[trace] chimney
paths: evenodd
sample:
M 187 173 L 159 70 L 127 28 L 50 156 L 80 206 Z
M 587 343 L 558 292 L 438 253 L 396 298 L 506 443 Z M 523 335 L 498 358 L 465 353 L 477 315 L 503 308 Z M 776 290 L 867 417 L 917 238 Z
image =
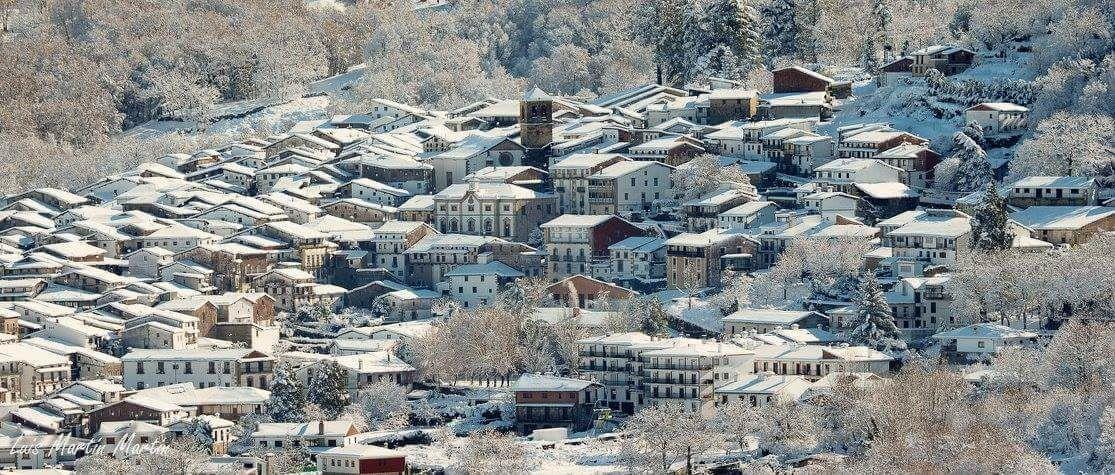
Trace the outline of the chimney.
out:
M 324 432 L 325 431 L 324 420 L 319 420 L 318 423 L 319 435 L 325 435 Z

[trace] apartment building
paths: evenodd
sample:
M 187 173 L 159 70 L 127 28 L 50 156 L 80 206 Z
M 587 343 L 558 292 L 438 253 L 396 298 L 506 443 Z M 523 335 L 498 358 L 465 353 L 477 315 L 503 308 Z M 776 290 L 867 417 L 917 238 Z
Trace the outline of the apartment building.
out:
M 649 161 L 624 161 L 609 166 L 588 177 L 588 192 L 589 214 L 613 214 L 628 217 L 636 213 L 644 215 L 657 213 L 661 208 L 663 202 L 672 200 L 674 193 L 671 177 L 674 167 L 659 162 Z
M 184 382 L 193 383 L 197 388 L 248 386 L 264 389 L 268 388 L 272 379 L 274 360 L 271 356 L 252 349 L 185 349 L 181 350 L 133 350 L 122 357 L 123 386 L 134 390 L 161 387 Z
M 755 354 L 751 351 L 730 343 L 698 340 L 679 341 L 670 347 L 645 351 L 638 356 L 642 364 L 641 375 L 646 401 L 648 405 L 678 404 L 691 411 L 709 415 L 714 409 L 715 403 L 714 394 L 715 388 L 740 379 L 750 372 Z
M 920 260 L 936 265 L 954 266 L 959 258 L 970 251 L 972 226 L 970 217 L 962 212 L 951 210 L 930 209 L 910 221 L 887 234 L 887 239 L 892 243 L 892 255 L 896 257 Z
M 554 193 L 558 198 L 557 204 L 559 212 L 565 214 L 589 214 L 589 206 L 588 177 L 611 165 L 630 160 L 618 154 L 573 154 L 553 164 L 549 169 L 554 186 Z
M 801 376 L 809 381 L 816 381 L 833 372 L 859 372 L 883 375 L 888 374 L 893 358 L 883 353 L 867 347 L 842 344 L 838 346 L 829 346 L 794 344 L 762 345 L 750 349 L 753 353 L 752 372 L 758 374 L 769 372 L 779 375 Z
M 758 242 L 745 235 L 721 229 L 711 229 L 699 234 L 683 233 L 667 240 L 667 284 L 670 289 L 699 288 L 721 285 L 721 272 L 725 269 L 744 270 L 751 268 L 753 256 L 757 253 Z
M 606 277 L 610 270 L 609 253 L 610 246 L 630 237 L 644 235 L 645 231 L 624 219 L 613 215 L 582 215 L 564 214 L 541 225 L 545 252 L 548 257 L 548 273 L 551 280 L 558 280 L 564 277 L 580 274 L 598 277 Z

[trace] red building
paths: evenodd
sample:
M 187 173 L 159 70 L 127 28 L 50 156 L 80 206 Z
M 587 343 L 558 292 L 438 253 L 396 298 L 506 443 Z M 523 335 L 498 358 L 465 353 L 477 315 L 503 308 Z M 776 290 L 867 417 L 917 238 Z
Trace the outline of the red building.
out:
M 318 469 L 322 474 L 329 475 L 333 474 L 360 475 L 402 475 L 406 470 L 405 454 L 381 447 L 368 445 L 347 445 L 349 446 L 336 447 L 320 452 L 317 456 Z

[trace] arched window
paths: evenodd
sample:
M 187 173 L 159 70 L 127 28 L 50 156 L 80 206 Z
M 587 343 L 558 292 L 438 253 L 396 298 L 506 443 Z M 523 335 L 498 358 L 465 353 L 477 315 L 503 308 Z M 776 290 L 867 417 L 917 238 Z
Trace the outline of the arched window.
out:
M 511 231 L 511 221 L 508 217 L 503 220 L 503 236 L 509 236 L 512 234 Z
M 450 220 L 450 232 L 457 232 L 459 228 L 458 227 L 458 222 L 455 218 Z
M 467 232 L 471 233 L 476 231 L 475 230 L 475 223 L 474 219 L 470 218 L 467 221 Z
M 485 219 L 484 224 L 484 231 L 485 235 L 491 235 L 493 231 L 493 223 L 491 219 Z

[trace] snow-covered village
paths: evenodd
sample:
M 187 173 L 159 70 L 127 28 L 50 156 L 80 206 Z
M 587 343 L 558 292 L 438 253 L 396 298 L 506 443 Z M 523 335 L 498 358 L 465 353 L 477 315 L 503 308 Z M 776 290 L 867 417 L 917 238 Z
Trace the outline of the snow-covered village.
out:
M 370 2 L 323 0 L 0 0 L 0 388 L 0 470 L 42 474 L 830 474 L 1115 474 L 1115 6 L 1108 0 L 428 0 Z

